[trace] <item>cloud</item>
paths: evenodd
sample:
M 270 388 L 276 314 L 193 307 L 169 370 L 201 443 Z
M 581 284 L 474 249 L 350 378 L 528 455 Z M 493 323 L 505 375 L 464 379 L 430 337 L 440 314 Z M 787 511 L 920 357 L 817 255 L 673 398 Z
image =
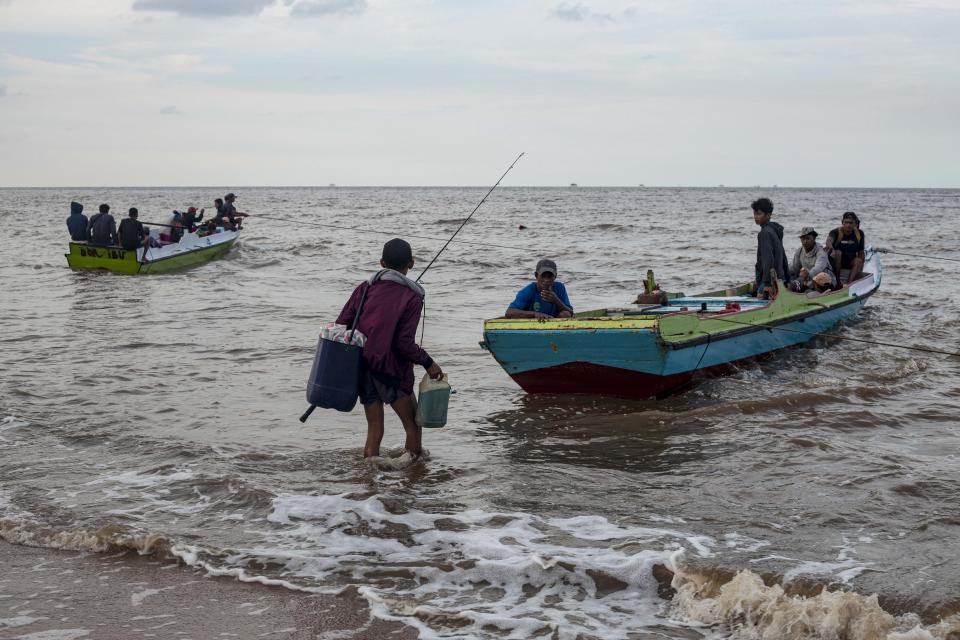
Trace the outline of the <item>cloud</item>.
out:
M 591 10 L 582 3 L 568 4 L 570 3 L 562 3 L 553 10 L 552 15 L 558 19 L 573 22 L 582 22 L 587 20 L 606 21 L 614 21 L 612 14 L 595 12 Z
M 160 108 L 160 114 L 165 115 L 180 115 L 183 113 L 174 105 L 168 105 Z
M 266 8 L 274 4 L 274 0 L 135 0 L 132 7 L 136 11 L 154 11 L 171 12 L 186 16 L 211 17 L 249 15 L 258 15 Z
M 367 4 L 366 0 L 301 0 L 292 5 L 291 16 L 306 17 L 316 17 L 342 15 L 358 15 L 364 13 L 367 8 Z

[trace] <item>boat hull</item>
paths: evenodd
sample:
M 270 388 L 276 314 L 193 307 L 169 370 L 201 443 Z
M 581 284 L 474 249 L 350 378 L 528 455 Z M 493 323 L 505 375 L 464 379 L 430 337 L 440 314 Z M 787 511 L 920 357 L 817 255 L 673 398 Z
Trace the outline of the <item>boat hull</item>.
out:
M 164 273 L 183 270 L 211 261 L 229 251 L 239 236 L 239 232 L 225 232 L 199 238 L 194 234 L 187 234 L 181 242 L 163 247 L 146 249 L 146 257 L 143 248 L 128 250 L 117 247 L 107 247 L 78 242 L 70 242 L 70 252 L 65 254 L 69 266 L 74 269 L 95 270 L 105 270 L 127 274 L 141 274 Z
M 485 322 L 484 345 L 511 377 L 528 393 L 597 394 L 636 398 L 658 397 L 685 387 L 695 379 L 725 374 L 739 365 L 762 359 L 780 350 L 805 343 L 843 321 L 854 317 L 880 285 L 880 264 L 874 256 L 871 276 L 839 291 L 814 297 L 784 291 L 770 304 L 740 296 L 685 299 L 692 309 L 682 307 L 680 312 L 612 317 L 583 317 L 539 323 L 529 320 L 493 320 Z M 719 306 L 720 311 L 700 312 L 700 304 Z M 739 300 L 729 312 L 723 310 L 723 301 Z

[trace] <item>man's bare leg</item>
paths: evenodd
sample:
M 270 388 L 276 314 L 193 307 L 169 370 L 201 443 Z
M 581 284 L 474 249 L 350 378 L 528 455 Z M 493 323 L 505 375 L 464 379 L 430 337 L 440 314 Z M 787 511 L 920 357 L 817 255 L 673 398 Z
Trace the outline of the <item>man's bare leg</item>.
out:
M 377 400 L 369 404 L 364 405 L 364 410 L 368 428 L 367 436 L 363 454 L 365 458 L 380 455 L 380 445 L 384 435 L 384 406 L 382 401 Z
M 415 455 L 420 455 L 422 451 L 422 442 L 421 438 L 422 430 L 415 422 L 416 410 L 416 398 L 411 394 L 403 397 L 394 402 L 391 406 L 401 420 L 406 434 L 405 445 L 405 449 Z
M 850 271 L 849 282 L 853 282 L 861 276 L 862 272 L 863 264 L 863 260 L 859 258 L 855 258 L 851 264 Z

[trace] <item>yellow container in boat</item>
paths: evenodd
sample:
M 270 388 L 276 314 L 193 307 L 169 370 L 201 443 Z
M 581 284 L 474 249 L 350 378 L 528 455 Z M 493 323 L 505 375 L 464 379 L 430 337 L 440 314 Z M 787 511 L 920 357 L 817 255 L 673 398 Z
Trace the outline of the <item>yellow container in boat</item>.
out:
M 445 426 L 447 419 L 447 414 L 451 388 L 449 384 L 447 374 L 443 374 L 439 380 L 434 380 L 425 373 L 419 385 L 419 395 L 415 420 L 417 425 L 423 428 L 439 428 Z

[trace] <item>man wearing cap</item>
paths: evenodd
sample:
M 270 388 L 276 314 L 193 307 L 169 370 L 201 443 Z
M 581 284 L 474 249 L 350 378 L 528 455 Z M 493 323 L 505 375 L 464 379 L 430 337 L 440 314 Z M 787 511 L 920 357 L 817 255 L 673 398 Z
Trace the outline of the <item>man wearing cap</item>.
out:
M 188 208 L 186 212 L 182 214 L 182 226 L 189 232 L 194 232 L 198 223 L 203 219 L 205 209 L 201 209 L 198 216 L 198 211 L 196 207 L 192 206 Z
M 542 259 L 536 264 L 535 275 L 535 280 L 520 290 L 506 311 L 505 318 L 535 318 L 542 321 L 551 318 L 565 318 L 573 316 L 573 309 L 566 290 L 564 284 L 556 280 L 557 270 L 556 263 L 549 259 Z
M 237 221 L 236 217 L 247 217 L 248 214 L 237 211 L 234 202 L 236 198 L 235 193 L 229 193 L 224 196 L 224 202 L 218 213 L 218 219 L 228 218 L 230 228 L 242 228 L 242 221 Z
M 401 421 L 406 434 L 405 447 L 413 460 L 422 454 L 421 428 L 415 422 L 417 403 L 413 394 L 414 364 L 422 366 L 431 378 L 438 379 L 443 375 L 441 368 L 415 341 L 425 293 L 423 287 L 405 275 L 414 264 L 411 246 L 404 240 L 396 238 L 384 244 L 380 264 L 382 269 L 356 288 L 336 320 L 338 324 L 350 326 L 359 313 L 356 329 L 367 337 L 363 349 L 364 370 L 361 380 L 359 399 L 364 408 L 368 429 L 363 455 L 367 458 L 380 456 L 380 446 L 384 433 L 384 404 L 390 405 Z M 359 305 L 365 291 L 366 295 L 362 310 Z
M 791 279 L 789 284 L 791 291 L 800 292 L 814 288 L 814 279 L 818 274 L 825 273 L 829 279 L 830 288 L 836 284 L 836 280 L 831 268 L 829 258 L 825 250 L 816 241 L 818 234 L 813 227 L 804 227 L 800 234 L 801 247 L 797 249 L 789 268 Z

